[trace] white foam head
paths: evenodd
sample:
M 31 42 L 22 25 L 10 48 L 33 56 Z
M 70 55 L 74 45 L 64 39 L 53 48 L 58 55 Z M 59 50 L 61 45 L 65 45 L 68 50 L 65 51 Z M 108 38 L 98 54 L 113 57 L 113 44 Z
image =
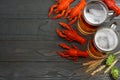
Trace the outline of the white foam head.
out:
M 118 36 L 115 31 L 110 28 L 103 28 L 99 30 L 98 30 L 95 35 L 94 38 L 95 44 L 97 47 L 98 48 L 103 51 L 111 51 L 115 49 L 117 47 L 118 43 Z
M 102 24 L 106 19 L 107 17 L 108 12 L 107 14 L 108 10 L 104 4 L 98 1 L 92 1 L 88 3 L 87 6 L 86 5 L 83 12 L 85 21 L 91 25 L 95 26 L 98 25 Z

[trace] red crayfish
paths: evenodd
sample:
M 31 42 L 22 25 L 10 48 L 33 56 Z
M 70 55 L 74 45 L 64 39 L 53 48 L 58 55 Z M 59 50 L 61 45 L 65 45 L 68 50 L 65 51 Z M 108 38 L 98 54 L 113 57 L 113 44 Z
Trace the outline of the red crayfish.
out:
M 86 39 L 78 35 L 78 34 L 75 30 L 71 28 L 66 24 L 62 22 L 59 22 L 59 26 L 60 25 L 65 28 L 67 29 L 65 30 L 60 31 L 57 27 L 56 29 L 56 33 L 57 33 L 59 37 L 63 38 L 71 42 L 74 41 L 76 41 L 83 45 L 84 43 L 85 45 Z
M 57 15 L 52 18 L 55 19 L 62 17 L 64 15 L 65 11 L 74 0 L 56 0 L 57 2 L 57 3 L 51 6 L 49 10 L 48 16 L 50 17 L 51 14 L 54 9 L 54 13 L 56 13 L 54 14 L 61 13 Z
M 102 0 L 108 7 L 110 9 L 114 11 L 115 11 L 116 15 L 116 16 L 120 15 L 120 8 L 116 5 L 114 0 Z
M 85 0 L 80 0 L 78 4 L 74 7 L 70 9 L 66 10 L 66 13 L 64 17 L 65 17 L 69 16 L 68 17 L 69 22 L 70 20 L 69 25 L 72 25 L 79 17 L 80 19 L 81 12 L 84 7 L 86 4 Z
M 58 51 L 57 50 L 57 54 L 61 56 L 63 58 L 72 59 L 70 60 L 78 61 L 78 57 L 88 57 L 88 53 L 86 51 L 82 51 L 78 49 L 75 45 L 73 45 L 70 47 L 63 43 L 58 45 L 61 47 L 67 49 L 67 50 L 62 51 L 64 52 Z

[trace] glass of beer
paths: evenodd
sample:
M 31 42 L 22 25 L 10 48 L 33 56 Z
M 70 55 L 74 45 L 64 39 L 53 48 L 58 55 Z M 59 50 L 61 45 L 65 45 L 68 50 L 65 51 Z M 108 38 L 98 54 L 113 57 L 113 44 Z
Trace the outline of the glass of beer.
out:
M 89 35 L 95 33 L 99 26 L 106 21 L 108 21 L 114 17 L 111 16 L 114 16 L 114 11 L 110 11 L 106 5 L 101 1 L 90 1 L 90 3 L 89 1 L 85 7 L 84 6 L 83 13 L 80 17 L 80 18 L 77 23 L 77 27 L 80 32 L 85 35 Z
M 117 31 L 116 30 L 116 23 L 115 22 L 110 26 L 112 27 L 106 27 L 98 29 L 95 34 L 93 38 L 89 41 L 88 46 L 88 47 L 87 51 L 90 57 L 94 59 L 101 59 L 105 57 L 106 57 L 106 53 L 112 51 L 114 51 L 117 47 L 119 43 L 119 35 Z

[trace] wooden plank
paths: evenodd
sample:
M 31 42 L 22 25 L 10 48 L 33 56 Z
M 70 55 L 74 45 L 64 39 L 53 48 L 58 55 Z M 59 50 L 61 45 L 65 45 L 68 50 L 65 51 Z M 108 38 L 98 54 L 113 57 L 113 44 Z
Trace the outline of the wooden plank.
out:
M 55 4 L 55 1 L 57 0 L 49 0 L 49 1 L 47 0 L 43 0 L 45 1 L 41 0 L 33 0 L 35 1 L 31 0 L 25 0 L 27 1 L 21 0 L 10 0 L 12 1 L 6 0 L 0 0 L 0 17 L 5 18 L 47 18 L 47 16 L 48 10 L 51 5 Z M 78 1 L 77 0 L 75 1 L 74 2 L 71 6 L 75 5 Z
M 26 20 L 22 19 L 20 20 L 8 19 L 4 19 L 1 21 L 0 19 L 0 40 L 49 40 L 47 41 L 52 40 L 58 40 L 58 38 L 55 32 L 55 28 L 60 27 L 57 23 L 59 21 L 53 21 L 48 19 L 40 20 Z M 120 25 L 120 22 L 118 20 L 114 20 L 112 21 L 117 21 L 118 25 Z M 104 26 L 108 25 L 106 26 L 108 26 L 109 23 L 105 23 Z M 120 27 L 117 27 L 119 32 L 120 34 Z M 74 27 L 77 25 L 73 26 Z
M 44 0 L 33 0 L 35 1 L 31 0 L 25 0 L 27 1 L 21 0 L 10 0 L 12 1 L 6 0 L 0 0 L 0 14 L 7 15 L 5 14 L 9 14 L 7 16 L 11 17 L 9 16 L 11 15 L 20 17 L 21 15 L 19 14 L 26 14 L 27 17 L 27 14 L 33 14 L 34 15 L 35 14 L 40 17 L 42 17 L 42 13 L 44 16 L 45 12 L 47 14 L 49 7 L 53 4 L 54 0 L 48 0 L 50 1 L 46 0 L 42 1 Z M 42 5 L 43 4 L 45 5 Z M 17 15 L 14 15 L 15 14 Z
M 56 77 L 53 77 L 51 78 L 50 76 L 49 78 L 46 77 L 45 78 L 36 78 L 36 77 L 9 77 L 9 78 L 3 78 L 2 77 L 0 78 L 1 80 L 91 80 L 92 79 L 100 80 L 103 79 L 103 76 L 100 77 L 97 77 L 97 78 L 90 78 L 90 79 L 88 79 L 88 77 L 85 78 L 81 78 L 81 77 L 72 77 L 71 79 L 70 77 L 62 77 L 62 78 L 59 78 L 58 77 L 56 78 Z M 110 78 L 106 77 L 104 78 L 105 80 L 111 80 Z M 101 77 L 102 77 L 102 78 Z
M 50 77 L 46 78 L 48 77 L 43 78 L 33 77 L 15 77 L 3 78 L 1 77 L 0 79 L 3 80 L 11 80 L 9 79 L 14 80 L 89 80 L 93 79 L 96 80 L 94 79 L 99 80 L 103 79 L 107 80 L 111 80 L 111 79 L 107 77 L 103 78 L 105 76 L 101 76 L 96 78 L 92 78 L 84 77 L 86 78 L 76 77 L 71 77 L 73 78 L 69 77 L 60 77 L 62 78 L 58 77 L 57 78 L 55 77 Z M 102 77 L 102 78 L 101 79 L 101 77 Z
M 75 64 L 71 62 L 53 62 L 55 63 L 51 62 L 0 62 L 0 77 L 4 77 L 8 76 L 9 78 L 9 76 L 14 77 L 19 77 L 17 78 L 24 77 L 34 77 L 43 78 L 47 77 L 49 78 L 54 77 L 58 78 L 56 77 L 68 77 L 72 76 L 70 77 L 78 76 L 78 74 L 76 73 L 80 72 L 76 70 L 79 70 L 84 71 L 84 68 L 81 68 L 80 64 L 73 65 Z M 83 76 L 87 74 L 82 73 L 84 74 L 79 74 L 79 76 Z
M 42 19 L 48 18 L 47 16 L 49 8 L 51 5 L 55 4 L 55 0 L 48 0 L 50 1 L 46 0 L 42 1 L 43 0 L 33 0 L 35 1 L 31 0 L 25 0 L 27 1 L 21 0 L 10 0 L 12 1 L 6 0 L 7 1 L 1 0 L 0 3 L 0 18 L 8 18 L 12 19 L 10 18 L 14 19 L 12 18 L 17 19 L 19 18 L 22 19 L 20 18 L 25 19 L 29 19 L 36 18 L 34 19 L 39 19 L 43 18 Z M 71 6 L 75 5 L 78 1 L 76 0 Z
M 0 57 L 1 55 L 0 61 L 62 61 L 66 60 L 65 61 L 67 60 L 65 59 L 62 58 L 56 54 L 56 51 L 62 51 L 65 49 L 62 49 L 58 46 L 56 45 L 61 42 L 57 41 L 59 42 L 49 41 L 0 41 L 0 54 L 1 52 Z M 76 45 L 82 50 L 85 50 L 85 46 Z
M 0 40 L 42 40 L 40 39 L 45 40 L 49 40 L 49 39 L 53 40 L 56 39 L 57 35 L 56 37 L 55 31 L 54 31 L 57 26 L 58 28 L 58 24 L 54 24 L 54 21 L 48 20 L 22 20 L 24 19 L 20 20 L 10 20 L 12 19 L 5 20 L 3 19 L 0 23 Z M 49 26 L 50 25 L 52 26 Z
M 55 63 L 51 62 L 26 62 L 28 63 L 24 62 L 0 62 L 0 77 L 2 78 L 6 78 L 14 80 L 15 79 L 19 80 L 21 79 L 25 80 L 25 79 L 27 80 L 36 79 L 34 80 L 39 79 L 49 80 L 54 79 L 52 80 L 56 79 L 61 80 L 61 79 L 74 80 L 79 80 L 77 79 L 84 80 L 100 80 L 102 79 L 109 80 L 109 74 L 105 76 L 101 72 L 99 75 L 93 76 L 93 77 L 88 74 L 90 73 L 86 73 L 84 72 L 86 68 L 82 67 L 80 67 L 80 64 L 75 64 L 71 62 L 53 62 Z

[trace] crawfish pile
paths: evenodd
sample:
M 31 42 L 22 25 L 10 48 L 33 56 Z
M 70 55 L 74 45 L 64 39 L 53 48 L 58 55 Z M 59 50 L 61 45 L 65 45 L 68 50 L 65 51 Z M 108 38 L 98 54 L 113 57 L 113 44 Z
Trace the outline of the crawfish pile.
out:
M 82 11 L 84 8 L 86 4 L 86 1 L 84 0 L 80 0 L 75 6 L 71 8 L 70 5 L 70 4 L 74 2 L 76 0 L 56 0 L 56 3 L 50 7 L 48 14 L 48 17 L 51 17 L 53 19 L 57 19 L 63 17 L 63 18 L 67 18 L 68 22 L 68 24 L 63 22 L 58 22 L 59 25 L 63 28 L 65 28 L 61 30 L 58 28 L 56 28 L 55 31 L 59 37 L 64 39 L 69 42 L 73 42 L 74 41 L 78 43 L 82 46 L 85 45 L 86 41 L 86 39 L 79 34 L 76 30 L 71 27 L 82 15 Z M 60 57 L 69 59 L 74 61 L 78 61 L 79 56 L 80 57 L 84 57 L 86 58 L 88 57 L 88 53 L 87 50 L 83 51 L 84 50 L 80 50 L 74 45 L 69 46 L 64 43 L 61 43 L 57 45 L 60 46 L 62 48 L 67 49 L 63 51 L 58 51 L 56 52 Z M 106 64 L 109 64 L 110 63 L 109 67 L 107 66 L 108 68 L 108 70 L 104 73 L 106 73 L 111 69 L 111 65 L 112 66 L 118 61 L 114 62 L 114 59 L 111 63 L 111 57 L 107 56 L 103 59 L 96 60 L 90 61 L 88 62 L 83 64 L 83 66 L 89 66 L 87 70 L 85 71 L 88 72 L 95 69 L 98 65 L 99 65 L 107 58 Z M 113 0 L 99 0 L 105 3 L 109 9 L 111 9 L 116 13 L 116 17 L 118 15 L 120 15 L 120 9 L 115 5 L 115 1 Z M 115 80 L 118 76 L 118 71 L 117 68 L 113 68 L 111 72 L 112 76 L 114 76 Z M 106 65 L 102 65 L 100 68 L 92 72 L 91 75 L 93 75 L 98 72 L 105 68 L 106 67 Z M 116 74 L 117 74 L 117 75 L 113 75 Z M 117 58 L 116 60 L 118 60 Z
M 71 25 L 74 24 L 76 20 L 80 17 L 81 13 L 81 12 L 86 4 L 85 0 L 80 0 L 78 4 L 76 5 L 74 6 L 76 7 L 70 8 L 69 5 L 75 0 L 55 0 L 57 1 L 56 4 L 52 5 L 49 10 L 48 17 L 50 17 L 52 13 L 53 12 L 56 16 L 51 17 L 54 19 L 57 19 L 63 17 L 65 18 L 68 17 L 69 23 L 67 24 Z
M 66 29 L 62 30 L 58 30 L 60 29 L 56 28 L 56 30 L 55 30 L 58 36 L 70 42 L 76 41 L 77 42 L 81 45 L 84 45 L 86 43 L 86 39 L 77 33 L 77 31 L 72 28 L 71 25 L 75 23 L 77 20 L 78 19 L 80 18 L 81 14 L 81 13 L 83 9 L 86 4 L 85 0 L 80 0 L 74 7 L 70 8 L 70 4 L 76 0 L 56 0 L 56 3 L 50 7 L 48 15 L 48 17 L 51 17 L 52 13 L 53 13 L 52 19 L 57 19 L 63 17 L 68 19 L 69 23 L 67 24 L 63 22 L 59 22 L 58 24 L 62 27 Z M 57 51 L 57 54 L 61 56 L 62 58 L 66 58 L 74 61 L 78 61 L 78 57 L 88 57 L 88 55 L 87 51 L 83 51 L 78 49 L 75 45 L 73 45 L 70 47 L 63 43 L 58 45 L 61 47 L 66 49 L 68 49 L 62 52 L 61 51 Z
M 66 24 L 62 22 L 59 22 L 59 26 L 60 25 L 65 28 L 67 28 L 65 30 L 61 30 L 61 31 L 57 28 L 55 29 L 57 30 L 55 30 L 58 36 L 70 42 L 75 41 L 79 43 L 80 45 L 84 45 L 86 43 L 86 39 L 78 34 L 74 29 L 70 28 L 71 27 Z M 79 56 L 84 57 L 88 57 L 88 55 L 87 51 L 82 51 L 78 49 L 75 45 L 73 45 L 70 47 L 65 44 L 59 44 L 60 48 L 61 47 L 66 49 L 68 49 L 62 52 L 58 52 L 60 51 L 56 52 L 59 53 L 57 54 L 64 58 L 66 58 L 76 61 L 78 61 L 78 58 Z

